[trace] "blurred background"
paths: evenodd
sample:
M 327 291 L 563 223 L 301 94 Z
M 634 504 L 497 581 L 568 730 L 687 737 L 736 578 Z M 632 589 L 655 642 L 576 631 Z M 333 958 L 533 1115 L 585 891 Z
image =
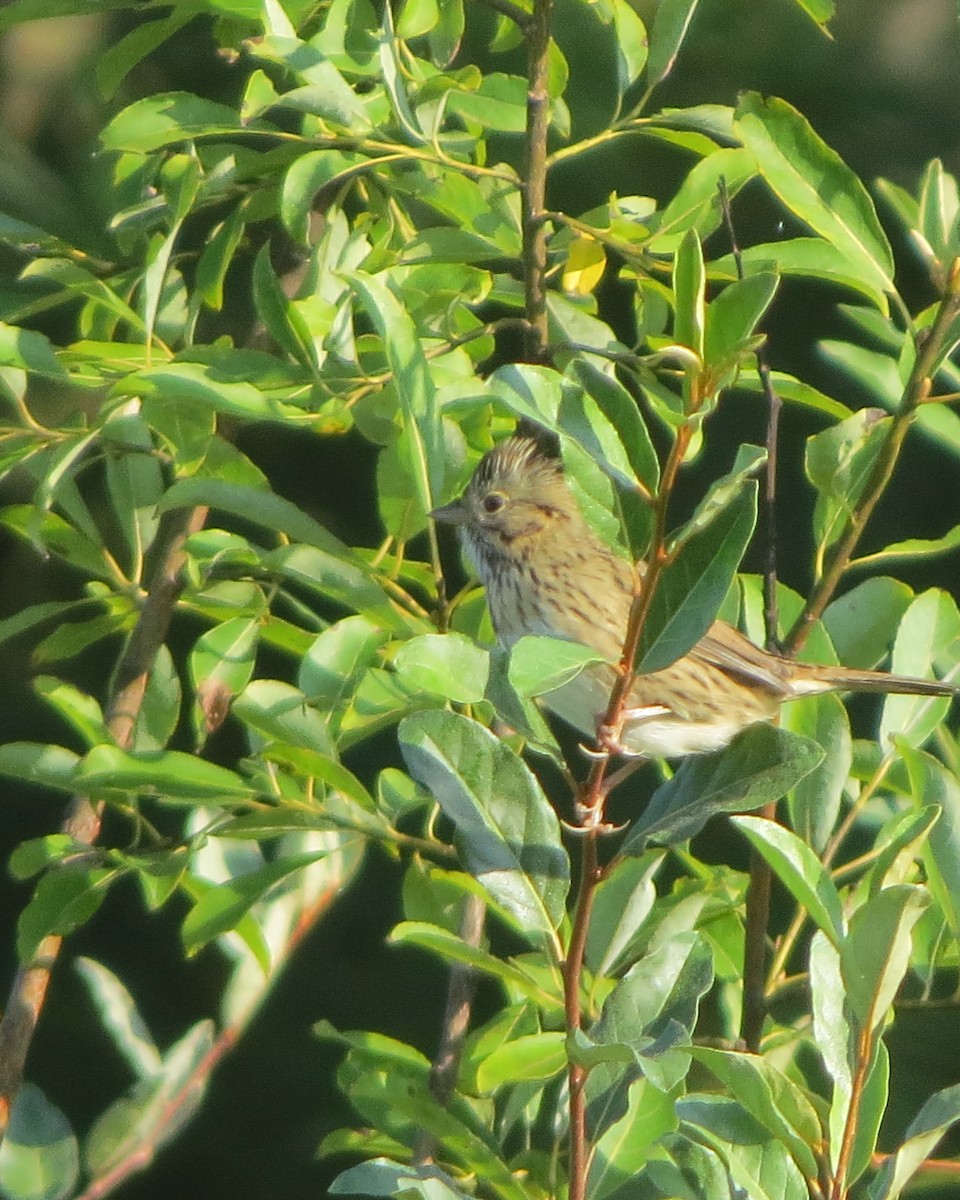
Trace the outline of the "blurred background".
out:
M 322 1134 L 351 1119 L 335 1092 L 334 1070 L 340 1053 L 312 1038 L 310 1024 L 324 1016 L 339 1028 L 374 1028 L 431 1052 L 443 1003 L 444 976 L 438 966 L 415 951 L 385 948 L 384 937 L 397 918 L 402 867 L 373 850 L 358 880 L 303 945 L 241 1046 L 219 1069 L 201 1113 L 144 1174 L 117 1193 L 132 1198 L 295 1200 L 322 1194 L 331 1169 L 313 1159 Z M 745 88 L 782 96 L 802 111 L 820 134 L 868 184 L 881 175 L 913 191 L 924 163 L 937 155 L 951 173 L 960 173 L 960 41 L 955 0 L 841 0 L 829 41 L 787 0 L 702 0 L 673 77 L 658 93 L 659 104 L 727 103 Z M 0 212 L 22 217 L 94 253 L 104 237 L 111 173 L 97 146 L 97 132 L 113 112 L 144 94 L 181 89 L 234 103 L 242 92 L 248 64 L 221 56 L 205 19 L 193 20 L 125 80 L 116 96 L 104 101 L 93 76 L 98 57 L 137 22 L 134 14 L 121 12 L 38 20 L 12 29 L 0 42 Z M 81 1131 L 129 1082 L 124 1067 L 99 1027 L 70 959 L 88 953 L 124 975 L 160 1045 L 167 1045 L 215 1006 L 227 966 L 210 950 L 184 967 L 179 949 L 176 910 L 148 919 L 132 884 L 115 890 L 93 922 L 72 940 L 59 966 L 28 1071 Z M 373 477 L 374 451 L 355 434 L 327 441 L 263 427 L 240 433 L 237 443 L 268 473 L 274 488 L 356 545 L 380 541 Z M 552 178 L 550 204 L 577 214 L 601 202 L 614 190 L 668 198 L 692 162 L 681 153 L 636 138 L 567 168 Z M 824 286 L 787 282 L 768 323 L 771 360 L 854 406 L 864 403 L 816 352 L 819 338 L 851 333 L 835 312 L 842 295 Z M 915 437 L 903 468 L 910 487 L 893 487 L 867 539 L 871 546 L 908 535 L 935 536 L 960 521 L 960 485 L 956 460 Z M 902 1013 L 889 1038 L 894 1063 L 891 1137 L 901 1130 L 930 1092 L 960 1078 L 960 1057 L 946 1062 L 942 1047 L 960 1044 L 960 1015 L 949 1007 L 917 1024 Z M 784 420 L 783 578 L 801 591 L 807 586 L 809 500 L 802 479 L 802 437 L 819 427 L 815 419 L 787 411 Z M 0 646 L 0 740 L 55 740 L 69 736 L 30 692 L 29 639 Z M 0 619 L 41 600 L 76 595 L 76 577 L 7 539 L 0 542 Z M 582 134 L 604 110 L 584 19 L 559 0 L 555 28 L 572 70 L 568 99 Z M 721 415 L 707 455 L 686 483 L 678 504 L 690 504 L 738 441 L 762 439 L 763 414 L 755 401 L 734 394 Z M 1 780 L 4 860 L 18 840 L 54 831 L 61 817 L 59 801 Z M 4 878 L 0 882 L 0 996 L 12 974 L 15 921 L 29 892 Z M 741 243 L 776 239 L 781 216 L 755 188 L 736 205 Z M 251 305 L 242 277 L 227 312 L 205 332 L 244 339 L 251 333 Z M 90 651 L 70 667 L 72 677 L 103 697 L 114 647 Z M 956 557 L 936 560 L 903 575 L 912 585 L 960 588 Z M 914 307 L 930 302 L 920 271 L 901 243 L 895 246 L 905 295 Z M 0 250 L 0 319 L 10 310 L 20 258 Z M 71 336 L 55 316 L 36 325 L 55 339 Z M 721 839 L 715 853 L 742 857 L 742 849 Z M 18 499 L 15 479 L 0 491 L 2 504 Z M 51 394 L 38 402 L 60 407 L 64 398 Z M 637 0 L 641 15 L 650 18 L 652 4 Z M 384 738 L 384 765 L 394 753 Z M 198 630 L 183 633 L 185 648 Z

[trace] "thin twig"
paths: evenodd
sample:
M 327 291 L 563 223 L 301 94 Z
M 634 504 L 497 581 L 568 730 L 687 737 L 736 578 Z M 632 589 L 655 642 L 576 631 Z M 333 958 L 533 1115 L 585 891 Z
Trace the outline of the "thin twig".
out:
M 184 543 L 189 534 L 201 528 L 206 518 L 206 508 L 174 510 L 165 516 L 156 544 L 163 548 L 136 624 L 119 663 L 106 716 L 107 729 L 117 745 L 127 748 L 131 743 L 155 657 L 166 636 L 177 599 L 183 586 L 180 576 L 184 560 Z M 12 1107 L 21 1086 L 26 1059 L 41 1014 L 53 970 L 62 944 L 62 937 L 50 935 L 43 939 L 32 962 L 21 967 L 15 976 L 0 1028 L 0 1142 L 8 1129 Z M 61 829 L 77 843 L 92 845 L 99 834 L 102 806 L 80 796 L 74 798 Z
M 960 313 L 960 259 L 956 259 L 951 267 L 947 292 L 941 302 L 933 323 L 922 342 L 918 342 L 916 360 L 888 435 L 875 463 L 861 499 L 850 514 L 844 534 L 831 556 L 829 565 L 817 584 L 786 640 L 785 651 L 793 655 L 803 647 L 814 623 L 824 612 L 849 564 L 861 536 L 892 475 L 905 439 L 918 407 L 927 401 L 932 391 L 932 377 L 950 328 Z
M 478 980 L 476 969 L 466 964 L 454 963 L 450 969 L 445 1009 L 438 1050 L 431 1066 L 428 1084 L 433 1098 L 443 1106 L 447 1105 L 455 1089 Z M 484 930 L 486 907 L 482 896 L 470 895 L 466 900 L 460 924 L 459 935 L 464 944 L 473 948 L 480 946 Z M 433 1133 L 424 1132 L 414 1152 L 414 1163 L 422 1164 L 432 1160 L 439 1145 Z
M 528 30 L 534 18 L 529 12 L 508 0 L 480 0 L 484 4 L 512 20 L 524 33 Z
M 568 1037 L 581 1028 L 582 1020 L 580 995 L 584 957 L 594 898 L 599 877 L 597 858 L 598 828 L 585 829 L 582 844 L 580 882 L 567 956 L 563 969 L 565 1018 Z M 588 1076 L 587 1069 L 571 1061 L 568 1066 L 569 1110 L 569 1167 L 568 1200 L 585 1200 L 589 1157 L 586 1130 L 586 1100 L 585 1089 Z
M 245 1010 L 240 1018 L 222 1029 L 208 1051 L 187 1077 L 180 1088 L 165 1104 L 162 1122 L 153 1129 L 151 1138 L 132 1146 L 125 1157 L 114 1163 L 106 1173 L 93 1179 L 77 1200 L 102 1200 L 132 1177 L 149 1167 L 157 1152 L 184 1121 L 184 1108 L 204 1091 L 215 1068 L 235 1047 L 269 993 L 269 986 L 265 986 L 256 1004 Z M 286 962 L 338 896 L 340 883 L 333 880 L 293 921 L 285 944 L 277 949 L 270 983 L 279 977 Z

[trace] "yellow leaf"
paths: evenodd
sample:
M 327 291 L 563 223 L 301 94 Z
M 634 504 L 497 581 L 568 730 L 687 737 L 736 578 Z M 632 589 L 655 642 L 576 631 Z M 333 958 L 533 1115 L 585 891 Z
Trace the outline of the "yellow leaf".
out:
M 601 280 L 606 264 L 605 250 L 599 242 L 587 237 L 577 237 L 571 245 L 562 277 L 562 287 L 565 292 L 586 295 L 591 294 Z

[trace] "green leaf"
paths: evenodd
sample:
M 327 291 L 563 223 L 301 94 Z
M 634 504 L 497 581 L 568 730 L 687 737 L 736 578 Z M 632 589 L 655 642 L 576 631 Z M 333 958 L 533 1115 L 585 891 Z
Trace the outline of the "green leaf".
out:
M 699 358 L 703 357 L 706 312 L 705 297 L 705 272 L 701 242 L 696 230 L 688 229 L 681 239 L 676 252 L 673 271 L 673 284 L 675 299 L 674 339 L 679 345 L 690 348 Z
M 886 565 L 891 563 L 906 562 L 949 553 L 960 547 L 960 525 L 956 525 L 947 533 L 937 538 L 911 538 L 889 544 L 881 550 L 859 557 L 852 561 L 851 567 Z
M 956 179 L 944 170 L 940 159 L 933 159 L 928 163 L 922 179 L 919 194 L 919 223 L 921 232 L 932 251 L 942 272 L 947 269 L 951 260 L 956 253 L 956 238 L 955 229 L 960 203 Z
M 593 1144 L 587 1191 L 592 1200 L 602 1200 L 619 1194 L 619 1189 L 639 1175 L 650 1160 L 652 1150 L 677 1123 L 675 1108 L 681 1088 L 665 1094 L 641 1077 L 629 1088 L 625 1114 L 604 1132 Z
M 49 704 L 83 737 L 89 747 L 108 740 L 102 712 L 99 705 L 95 699 L 69 684 L 49 676 L 39 676 L 34 679 L 34 689 Z
M 928 806 L 938 806 L 939 816 L 920 848 L 928 885 L 953 936 L 960 937 L 960 785 L 955 774 L 951 772 L 937 759 L 898 740 L 898 749 L 907 767 L 914 805 L 918 809 L 917 818 L 928 812 Z
M 833 1083 L 829 1117 L 829 1130 L 833 1164 L 836 1167 L 837 1148 L 841 1145 L 852 1096 L 852 1059 L 853 1043 L 850 1025 L 844 1006 L 844 987 L 840 967 L 839 951 L 822 931 L 816 931 L 810 941 L 809 970 L 814 1043 L 827 1073 Z
M 733 1194 L 756 1200 L 806 1200 L 809 1195 L 806 1181 L 789 1154 L 787 1147 L 761 1126 L 737 1101 L 718 1095 L 694 1095 L 679 1098 L 677 1107 L 681 1130 L 699 1144 L 712 1149 L 722 1161 L 730 1181 Z
M 333 746 L 325 716 L 310 704 L 307 696 L 301 691 L 282 681 L 261 679 L 252 681 L 233 704 L 233 714 L 260 737 L 269 741 L 277 741 L 326 754 L 333 754 Z
M 641 635 L 636 662 L 637 672 L 648 673 L 667 667 L 688 652 L 709 629 L 732 582 L 753 532 L 756 519 L 756 483 L 737 474 L 731 478 L 736 491 L 718 486 L 702 504 L 692 520 L 678 535 L 679 551 L 658 582 Z
M 170 800 L 196 801 L 201 800 L 208 804 L 232 804 L 257 795 L 257 791 L 236 773 L 187 753 L 174 751 L 131 753 L 111 745 L 100 745 L 91 750 L 77 766 L 74 776 L 76 787 L 93 792 L 148 792 Z
M 318 192 L 375 166 L 375 160 L 356 152 L 347 152 L 328 148 L 299 155 L 291 165 L 284 178 L 280 199 L 280 217 L 293 238 L 303 244 L 309 244 L 310 215 Z
M 153 95 L 134 102 L 113 118 L 100 134 L 104 149 L 147 153 L 169 144 L 207 136 L 219 136 L 235 134 L 244 128 L 235 109 L 186 92 L 171 92 Z M 254 121 L 248 128 L 264 128 Z
M 749 92 L 742 96 L 737 109 L 736 128 L 746 148 L 755 155 L 760 172 L 785 206 L 846 256 L 852 268 L 872 290 L 882 293 L 894 292 L 892 252 L 865 187 L 834 151 L 821 140 L 798 111 L 784 101 Z
M 744 345 L 753 335 L 759 322 L 772 301 L 778 286 L 778 276 L 771 272 L 757 272 L 730 284 L 708 305 L 704 349 L 705 366 L 715 372 L 728 369 L 739 360 Z
M 740 260 L 747 275 L 760 270 L 775 268 L 779 275 L 820 279 L 832 284 L 852 289 L 864 295 L 879 311 L 884 312 L 887 304 L 884 291 L 869 278 L 864 278 L 842 249 L 820 238 L 798 237 L 777 242 L 761 243 L 746 247 L 741 251 Z M 710 274 L 735 279 L 738 273 L 734 255 L 726 255 L 710 263 Z
M 518 640 L 509 653 L 508 681 L 521 697 L 533 697 L 552 691 L 575 679 L 588 665 L 606 661 L 594 651 L 580 644 L 552 637 L 527 635 Z
M 626 0 L 613 0 L 613 22 L 616 35 L 617 73 L 618 87 L 621 97 L 641 75 L 647 63 L 648 55 L 648 41 L 646 28 L 638 15 Z
M 0 366 L 18 368 L 33 374 L 42 375 L 65 381 L 68 374 L 56 358 L 53 345 L 46 336 L 36 331 L 20 328 L 0 322 Z
M 698 0 L 662 0 L 656 11 L 656 15 L 651 32 L 649 56 L 647 67 L 647 85 L 650 89 L 663 80 L 672 70 L 697 8 Z
M 469 945 L 457 934 L 434 924 L 422 921 L 404 921 L 394 927 L 389 937 L 392 943 L 417 945 L 449 963 L 457 963 L 501 981 L 511 994 L 522 996 L 534 1001 L 542 1009 L 551 1010 L 558 1014 L 562 1011 L 562 983 L 558 973 L 554 974 L 555 992 L 546 991 L 541 981 L 532 973 L 528 973 L 518 963 L 496 957 L 487 950 Z
M 425 691 L 459 703 L 476 703 L 484 698 L 489 672 L 489 654 L 464 635 L 450 632 L 444 635 L 428 634 L 410 639 L 401 646 L 394 659 L 394 666 L 405 686 L 414 691 Z
M 886 886 L 910 880 L 914 877 L 915 863 L 922 858 L 931 830 L 939 823 L 942 808 L 935 802 L 925 804 L 914 812 L 907 810 L 895 813 L 885 824 L 875 843 L 883 848 L 873 862 L 869 874 L 869 894 L 873 895 Z M 931 869 L 927 867 L 926 872 L 928 884 L 932 893 L 937 897 L 937 890 L 931 879 Z
M 752 155 L 740 147 L 718 149 L 695 164 L 660 214 L 653 234 L 647 244 L 647 249 L 654 254 L 675 253 L 682 238 L 689 230 L 695 230 L 703 240 L 718 228 L 723 218 L 720 197 L 719 185 L 722 178 L 731 199 L 756 173 L 756 165 Z M 711 271 L 717 269 L 717 264 L 711 263 Z
M 641 959 L 621 978 L 605 1001 L 598 1021 L 585 1034 L 571 1041 L 571 1059 L 591 1068 L 586 1087 L 588 1131 L 592 1141 L 624 1116 L 627 1106 L 626 1092 L 639 1070 L 664 1093 L 681 1083 L 690 1065 L 686 1049 L 696 1024 L 700 1001 L 713 982 L 712 950 L 697 932 L 681 932 Z
M 334 710 L 352 693 L 365 669 L 379 662 L 379 650 L 386 638 L 384 629 L 362 616 L 350 616 L 334 623 L 318 635 L 301 661 L 298 673 L 298 684 L 317 708 Z
M 821 1132 L 817 1112 L 803 1090 L 767 1060 L 755 1055 L 736 1053 L 700 1046 L 692 1046 L 689 1053 L 725 1085 L 750 1115 L 784 1144 L 804 1175 L 809 1178 L 817 1177 L 817 1164 L 813 1148 L 820 1142 Z
M 341 556 L 337 549 L 327 550 L 310 545 L 294 545 L 281 547 L 264 555 L 262 561 L 263 568 L 308 588 L 326 604 L 337 604 L 373 618 L 386 629 L 407 633 L 411 625 L 419 632 L 423 625 L 418 621 L 409 622 L 402 611 L 395 607 L 385 592 L 367 572 L 365 565 L 356 565 L 349 550 Z
M 64 1113 L 50 1102 L 36 1085 L 25 1081 L 17 1091 L 0 1155 L 0 1188 L 9 1200 L 58 1200 L 74 1194 L 80 1174 L 80 1158 L 78 1141 Z
M 110 568 L 105 549 L 91 541 L 86 535 L 52 511 L 42 511 L 32 505 L 25 504 L 8 506 L 0 510 L 0 522 L 19 536 L 30 541 L 82 571 L 101 579 L 115 581 L 115 569 Z
M 750 816 L 733 816 L 730 821 L 744 833 L 753 846 L 768 863 L 779 880 L 790 892 L 817 926 L 829 939 L 837 947 L 846 930 L 840 896 L 829 874 L 813 851 L 799 838 L 777 822 Z
M 823 622 L 840 661 L 851 666 L 866 669 L 873 669 L 887 656 L 900 622 L 912 599 L 912 593 L 906 584 L 888 577 L 877 577 L 865 581 L 831 602 L 824 613 Z
M 209 407 L 214 411 L 247 420 L 282 421 L 303 416 L 303 410 L 275 399 L 248 382 L 225 378 L 215 366 L 195 362 L 173 361 L 128 375 L 117 389 L 125 394 L 141 394 L 149 399 L 156 398 L 162 403 L 173 405 L 189 403 Z
M 69 602 L 57 601 L 47 602 L 31 605 L 8 617 L 0 620 L 0 644 L 34 628 L 56 617 L 64 617 L 80 608 L 100 602 L 90 599 Z
M 294 304 L 273 268 L 269 243 L 265 243 L 257 254 L 253 271 L 253 293 L 256 312 L 268 335 L 287 356 L 315 372 L 319 365 L 316 348 L 308 326 L 300 309 Z M 286 406 L 277 405 L 278 415 Z
M 74 787 L 74 774 L 80 757 L 72 751 L 60 746 L 29 742 L 11 742 L 0 746 L 0 774 L 20 779 L 24 781 L 71 792 Z
M 204 505 L 240 516 L 247 520 L 297 541 L 349 560 L 355 559 L 354 552 L 317 522 L 289 501 L 268 491 L 208 478 L 178 480 L 166 493 L 159 507 L 161 512 Z
M 674 776 L 655 792 L 645 812 L 632 827 L 622 848 L 623 854 L 636 855 L 642 853 L 650 841 L 673 844 L 686 840 L 699 831 L 710 817 L 720 812 L 748 811 L 779 799 L 823 759 L 823 749 L 807 739 L 764 724 L 757 724 L 742 732 L 726 750 L 709 755 L 687 756 Z
M 430 791 L 456 828 L 456 841 L 467 868 L 513 917 L 519 929 L 556 947 L 555 932 L 565 913 L 565 900 L 569 884 L 569 863 L 560 842 L 558 820 L 529 769 L 507 745 L 475 722 L 449 711 L 420 712 L 403 720 L 397 735 L 410 773 Z
M 926 1101 L 917 1115 L 907 1128 L 903 1142 L 895 1153 L 887 1157 L 868 1190 L 869 1200 L 896 1200 L 916 1172 L 930 1156 L 945 1134 L 960 1118 L 960 1085 L 953 1085 L 937 1092 Z
M 59 866 L 41 877 L 30 900 L 19 916 L 17 924 L 17 952 L 22 965 L 31 964 L 43 941 L 49 935 L 66 936 L 84 924 L 93 916 L 105 898 L 107 887 L 117 878 L 117 872 L 111 869 L 80 866 L 68 863 Z
M 567 1066 L 564 1033 L 550 1031 L 523 1036 L 501 1045 L 478 1064 L 476 1080 L 480 1095 L 495 1095 L 503 1086 L 523 1082 L 545 1082 L 561 1073 Z
M 444 493 L 444 440 L 434 385 L 414 323 L 392 291 L 378 277 L 355 271 L 347 277 L 377 328 L 402 404 L 407 428 L 410 435 L 413 476 L 421 504 L 426 512 L 433 509 Z
M 159 648 L 150 671 L 142 703 L 137 714 L 131 748 L 137 751 L 161 750 L 165 748 L 176 730 L 179 718 L 181 699 L 181 686 L 179 674 L 169 649 L 164 645 Z
M 851 919 L 849 933 L 842 943 L 840 963 L 849 1012 L 861 1031 L 872 1034 L 883 1021 L 908 968 L 911 949 L 911 931 L 929 902 L 929 897 L 921 888 L 909 885 L 897 885 L 882 890 L 857 909 Z
M 814 529 L 819 557 L 843 536 L 854 510 L 871 478 L 877 459 L 888 439 L 892 418 L 884 417 L 878 409 L 862 409 L 848 418 L 808 439 L 805 456 L 805 469 L 808 478 L 818 492 L 814 518 Z
M 179 1126 L 171 1125 L 170 1113 L 175 1106 L 179 1118 L 186 1123 L 204 1099 L 206 1078 L 202 1068 L 214 1045 L 214 1027 L 212 1021 L 200 1021 L 164 1054 L 161 1070 L 151 1079 L 143 1081 L 107 1109 L 89 1132 L 86 1147 L 86 1167 L 94 1178 L 107 1176 L 123 1164 L 153 1152 L 169 1140 Z
M 129 574 L 135 578 L 142 569 L 144 554 L 153 542 L 157 529 L 156 505 L 163 495 L 164 481 L 149 427 L 140 412 L 122 410 L 113 414 L 104 424 L 101 432 L 102 444 L 106 452 L 106 477 L 114 515 L 123 535 Z
M 192 955 L 209 942 L 233 930 L 255 904 L 265 898 L 280 881 L 312 864 L 330 852 L 326 848 L 305 853 L 289 855 L 268 863 L 261 868 L 238 875 L 203 892 L 186 917 L 181 928 L 181 935 L 186 952 Z M 271 964 L 267 961 L 260 961 L 265 974 L 269 972 Z
M 101 95 L 107 99 L 111 98 L 127 75 L 154 50 L 168 40 L 198 14 L 199 6 L 186 3 L 175 8 L 167 15 L 158 19 L 146 20 L 111 45 L 103 47 L 98 55 L 96 63 L 96 77 Z
M 825 757 L 822 763 L 787 795 L 791 827 L 803 841 L 819 852 L 823 850 L 837 820 L 852 761 L 852 744 L 849 720 L 845 706 L 836 694 L 805 697 L 785 705 L 781 711 L 780 722 L 782 727 L 809 738 L 824 749 Z
M 434 1165 L 415 1167 L 378 1157 L 349 1168 L 336 1177 L 329 1186 L 330 1195 L 357 1195 L 367 1197 L 421 1197 L 425 1200 L 469 1200 L 469 1193 L 462 1191 L 451 1177 Z
M 222 310 L 224 297 L 224 281 L 235 254 L 241 243 L 246 225 L 247 214 L 244 206 L 238 205 L 227 216 L 224 221 L 213 229 L 207 238 L 198 262 L 194 282 L 196 297 L 200 299 L 210 308 L 218 312 Z
M 576 357 L 568 370 L 596 407 L 590 408 L 582 405 L 572 409 L 567 402 L 568 394 L 564 392 L 559 417 L 561 428 L 580 443 L 615 479 L 623 475 L 626 486 L 633 486 L 632 472 L 651 494 L 656 492 L 659 481 L 659 461 L 649 433 L 634 399 L 613 374 L 608 374 L 585 358 Z
M 244 688 L 251 679 L 260 635 L 260 621 L 256 618 L 236 617 L 213 627 L 201 636 L 194 645 L 188 661 L 189 675 L 196 693 L 194 726 L 200 740 L 220 726 L 225 718 L 231 702 Z
M 12 877 L 18 880 L 28 879 L 72 856 L 89 853 L 89 847 L 67 834 L 51 834 L 21 842 L 9 856 L 8 869 Z
M 585 960 L 590 970 L 597 976 L 610 976 L 631 959 L 640 930 L 653 909 L 657 896 L 653 880 L 665 860 L 665 850 L 653 850 L 637 858 L 622 858 L 604 877 L 594 892 L 593 915 L 587 935 Z
M 960 643 L 960 612 L 954 599 L 944 591 L 929 589 L 914 600 L 901 620 L 891 657 L 890 668 L 894 673 L 927 678 L 935 667 L 941 673 L 957 674 L 957 648 Z M 878 740 L 883 747 L 896 735 L 918 747 L 947 715 L 951 701 L 949 697 L 921 697 L 906 695 L 887 695 L 884 700 Z
M 92 1000 L 116 1048 L 138 1078 L 144 1079 L 156 1075 L 162 1064 L 161 1056 L 130 993 L 115 974 L 98 962 L 88 957 L 81 957 L 76 960 L 76 968 L 90 991 Z
M 439 7 L 437 21 L 428 31 L 428 35 L 432 61 L 438 68 L 443 69 L 450 65 L 458 53 L 465 28 L 464 0 L 446 0 Z

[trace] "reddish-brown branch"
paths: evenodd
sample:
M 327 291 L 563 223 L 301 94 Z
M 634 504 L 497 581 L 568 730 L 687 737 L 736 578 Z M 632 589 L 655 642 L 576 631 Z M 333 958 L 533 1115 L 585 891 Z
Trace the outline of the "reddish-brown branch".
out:
M 584 956 L 594 896 L 599 876 L 597 861 L 598 829 L 585 830 L 583 837 L 580 884 L 568 951 L 563 971 L 566 1027 L 569 1034 L 581 1028 L 582 1020 L 580 997 Z M 568 1070 L 570 1130 L 568 1200 L 585 1200 L 589 1155 L 586 1132 L 586 1102 L 585 1089 L 588 1071 L 571 1061 Z
M 206 508 L 178 510 L 166 515 L 158 539 L 160 556 L 136 624 L 118 666 L 113 692 L 106 714 L 107 729 L 120 747 L 129 747 L 155 657 L 166 636 L 174 608 L 181 589 L 180 575 L 184 560 L 183 544 L 190 533 L 201 528 L 206 518 Z M 39 1019 L 63 938 L 51 935 L 43 939 L 32 962 L 21 967 L 15 976 L 0 1028 L 0 1142 L 8 1129 L 13 1104 L 21 1085 L 27 1056 Z M 79 844 L 92 845 L 99 834 L 102 808 L 79 795 L 72 802 L 61 829 Z

